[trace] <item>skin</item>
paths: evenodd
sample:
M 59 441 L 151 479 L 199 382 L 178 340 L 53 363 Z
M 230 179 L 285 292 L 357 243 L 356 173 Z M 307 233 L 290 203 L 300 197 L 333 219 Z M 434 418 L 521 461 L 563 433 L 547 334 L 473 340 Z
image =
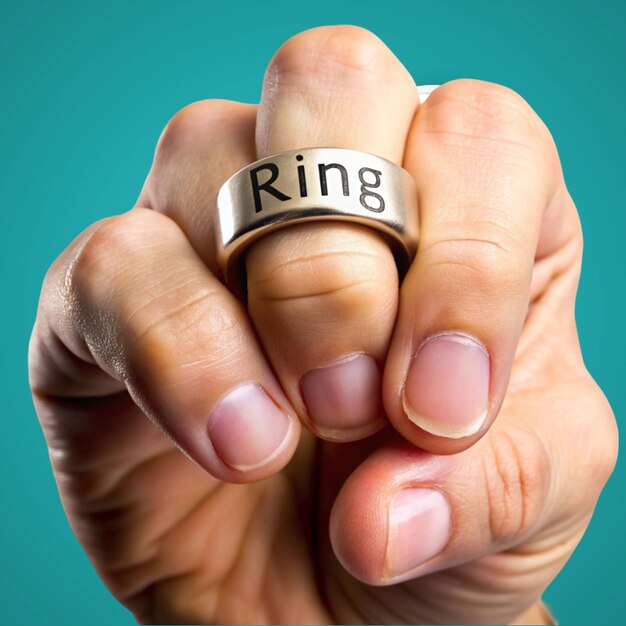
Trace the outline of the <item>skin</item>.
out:
M 617 457 L 617 431 L 610 405 L 583 365 L 573 310 L 583 249 L 577 210 L 567 192 L 554 142 L 544 125 L 521 96 L 502 86 L 471 80 L 453 81 L 440 87 L 420 106 L 413 78 L 379 39 L 361 28 L 321 27 L 291 37 L 268 65 L 259 106 L 210 99 L 190 105 L 174 116 L 161 135 L 152 167 L 134 209 L 88 227 L 54 262 L 44 282 L 29 354 L 31 388 L 68 520 L 104 583 L 140 622 L 217 623 L 386 623 L 545 623 L 539 599 L 581 539 Z M 247 255 L 247 308 L 222 284 L 216 262 L 211 207 L 224 180 L 255 159 L 284 150 L 323 145 L 365 150 L 401 164 L 417 180 L 420 208 L 420 248 L 401 286 L 388 246 L 374 230 L 342 222 L 294 225 L 255 242 Z M 455 330 L 476 337 L 489 354 L 489 404 L 485 422 L 474 435 L 447 437 L 428 432 L 419 416 L 407 414 L 403 386 L 412 357 L 426 337 Z M 267 462 L 243 471 L 225 465 L 207 435 L 207 420 L 226 392 L 246 381 L 258 381 L 289 418 L 287 435 Z M 385 415 L 358 432 L 342 427 L 339 414 L 333 428 L 318 428 L 308 414 L 299 381 L 305 373 L 353 353 L 370 354 L 380 366 L 379 392 Z M 394 551 L 388 511 L 400 488 L 431 487 L 444 495 L 451 509 L 450 537 L 440 552 L 404 574 L 391 576 Z M 258 442 L 245 430 L 229 433 L 237 450 L 252 454 Z

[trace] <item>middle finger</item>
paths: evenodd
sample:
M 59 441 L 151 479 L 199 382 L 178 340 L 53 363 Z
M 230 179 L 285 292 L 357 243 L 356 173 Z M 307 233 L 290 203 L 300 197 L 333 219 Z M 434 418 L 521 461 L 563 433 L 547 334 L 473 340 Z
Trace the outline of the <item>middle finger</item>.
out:
M 249 312 L 283 387 L 308 427 L 322 437 L 337 440 L 358 439 L 378 429 L 385 421 L 381 400 L 380 365 L 385 357 L 396 314 L 398 291 L 397 269 L 388 245 L 374 229 L 351 223 L 333 221 L 292 225 L 264 237 L 251 246 L 246 257 Z M 283 151 L 313 147 L 339 147 L 373 153 L 401 165 L 406 138 L 419 98 L 413 79 L 391 51 L 376 36 L 361 28 L 342 26 L 314 28 L 289 39 L 277 52 L 268 66 L 264 81 L 263 96 L 257 114 L 256 139 L 257 159 Z M 335 182 L 334 172 L 328 174 L 328 184 L 339 184 Z

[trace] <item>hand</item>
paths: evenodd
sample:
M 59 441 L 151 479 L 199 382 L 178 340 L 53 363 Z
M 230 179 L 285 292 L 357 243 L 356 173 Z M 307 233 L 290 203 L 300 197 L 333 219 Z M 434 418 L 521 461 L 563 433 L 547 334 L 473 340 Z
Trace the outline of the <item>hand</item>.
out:
M 470 79 L 441 85 L 420 107 L 413 78 L 380 40 L 358 27 L 324 27 L 294 36 L 277 51 L 266 73 L 259 106 L 210 99 L 187 106 L 165 128 L 136 208 L 88 227 L 56 260 L 45 279 L 30 349 L 31 387 L 68 519 L 99 574 L 115 596 L 143 622 L 500 622 L 533 619 L 532 609 L 582 537 L 601 490 L 616 463 L 617 435 L 611 408 L 585 368 L 577 338 L 574 305 L 582 251 L 581 229 L 549 132 L 523 98 L 503 87 Z M 307 146 L 336 146 L 372 152 L 400 164 L 412 174 L 419 190 L 420 244 L 418 255 L 400 287 L 390 249 L 375 230 L 343 222 L 296 224 L 256 241 L 247 254 L 248 309 L 219 282 L 215 258 L 213 211 L 217 189 L 235 171 L 264 155 Z

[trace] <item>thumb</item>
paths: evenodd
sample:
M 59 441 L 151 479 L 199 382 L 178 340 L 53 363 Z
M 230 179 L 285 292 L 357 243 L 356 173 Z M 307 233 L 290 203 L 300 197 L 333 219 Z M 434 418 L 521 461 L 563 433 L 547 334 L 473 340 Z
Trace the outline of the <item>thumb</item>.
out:
M 533 428 L 530 421 L 511 420 L 509 415 L 503 416 L 482 439 L 469 449 L 454 455 L 434 455 L 397 438 L 384 445 L 366 459 L 350 476 L 339 492 L 330 516 L 330 537 L 335 554 L 344 567 L 356 578 L 371 585 L 387 585 L 406 581 L 458 565 L 523 544 L 540 541 L 538 550 L 563 564 L 577 543 L 573 538 L 584 530 L 601 489 L 612 471 L 615 455 L 607 452 L 607 442 L 613 441 L 613 422 L 603 400 L 594 394 L 586 398 L 578 391 L 579 410 L 564 409 L 562 415 L 577 426 L 568 428 L 564 418 L 544 421 Z M 546 578 L 536 577 L 532 583 L 547 585 L 558 570 L 552 568 L 553 562 L 544 567 Z M 545 416 L 531 407 L 525 407 L 535 414 Z

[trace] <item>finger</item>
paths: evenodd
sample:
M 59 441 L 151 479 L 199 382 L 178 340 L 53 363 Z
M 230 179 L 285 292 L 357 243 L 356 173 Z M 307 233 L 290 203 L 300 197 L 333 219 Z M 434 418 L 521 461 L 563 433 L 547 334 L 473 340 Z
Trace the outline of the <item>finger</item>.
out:
M 418 254 L 402 286 L 398 320 L 387 361 L 384 386 L 385 407 L 392 423 L 410 442 L 436 453 L 456 452 L 472 444 L 490 428 L 504 397 L 520 333 L 527 313 L 531 281 L 543 218 L 563 179 L 552 138 L 528 105 L 515 93 L 503 87 L 478 81 L 460 80 L 439 87 L 419 109 L 409 134 L 404 166 L 416 179 L 420 201 L 420 242 Z M 566 229 L 553 227 L 552 231 L 562 238 Z
M 196 255 L 180 228 L 170 219 L 151 210 L 137 208 L 125 214 L 99 222 L 79 237 L 51 268 L 42 297 L 41 332 L 58 338 L 82 363 L 96 365 L 111 378 L 123 384 L 140 408 L 189 456 L 217 478 L 233 482 L 255 481 L 281 470 L 291 456 L 298 441 L 299 423 L 262 353 L 242 307 Z M 49 379 L 33 380 L 34 391 L 55 395 Z M 81 388 L 80 395 L 100 393 L 105 387 L 101 378 L 92 390 Z
M 376 231 L 363 226 L 334 221 L 290 226 L 263 238 L 251 246 L 246 257 L 249 310 L 266 351 L 289 398 L 309 428 L 326 439 L 348 440 L 363 437 L 380 428 L 384 422 L 380 391 L 380 366 L 385 356 L 396 313 L 398 277 L 390 249 Z M 406 134 L 417 103 L 417 90 L 407 71 L 379 39 L 363 29 L 345 26 L 316 28 L 293 37 L 278 50 L 266 72 L 256 128 L 257 157 L 305 147 L 334 146 L 370 152 L 401 163 Z
M 136 205 L 153 209 L 171 217 L 180 227 L 197 253 L 215 275 L 219 275 L 215 244 L 215 209 L 217 193 L 224 181 L 255 159 L 254 133 L 257 106 L 225 100 L 212 99 L 195 102 L 178 111 L 167 124 L 160 136 L 151 168 Z
M 330 523 L 332 547 L 343 566 L 356 578 L 370 585 L 389 585 L 415 579 L 400 594 L 398 585 L 381 591 L 380 604 L 394 606 L 396 617 L 408 623 L 436 622 L 509 623 L 527 607 L 519 605 L 539 596 L 566 561 L 584 531 L 601 490 L 614 467 L 617 450 L 615 423 L 608 404 L 591 379 L 574 376 L 552 386 L 558 399 L 546 421 L 546 394 L 536 394 L 530 402 L 509 405 L 511 419 L 498 420 L 485 436 L 472 447 L 456 455 L 435 455 L 416 448 L 398 437 L 375 452 L 353 472 L 334 503 Z M 467 580 L 479 581 L 476 593 L 468 593 Z M 437 617 L 414 612 L 432 609 L 438 607 Z M 330 588 L 330 603 L 338 591 Z M 569 398 L 578 398 L 575 407 Z

